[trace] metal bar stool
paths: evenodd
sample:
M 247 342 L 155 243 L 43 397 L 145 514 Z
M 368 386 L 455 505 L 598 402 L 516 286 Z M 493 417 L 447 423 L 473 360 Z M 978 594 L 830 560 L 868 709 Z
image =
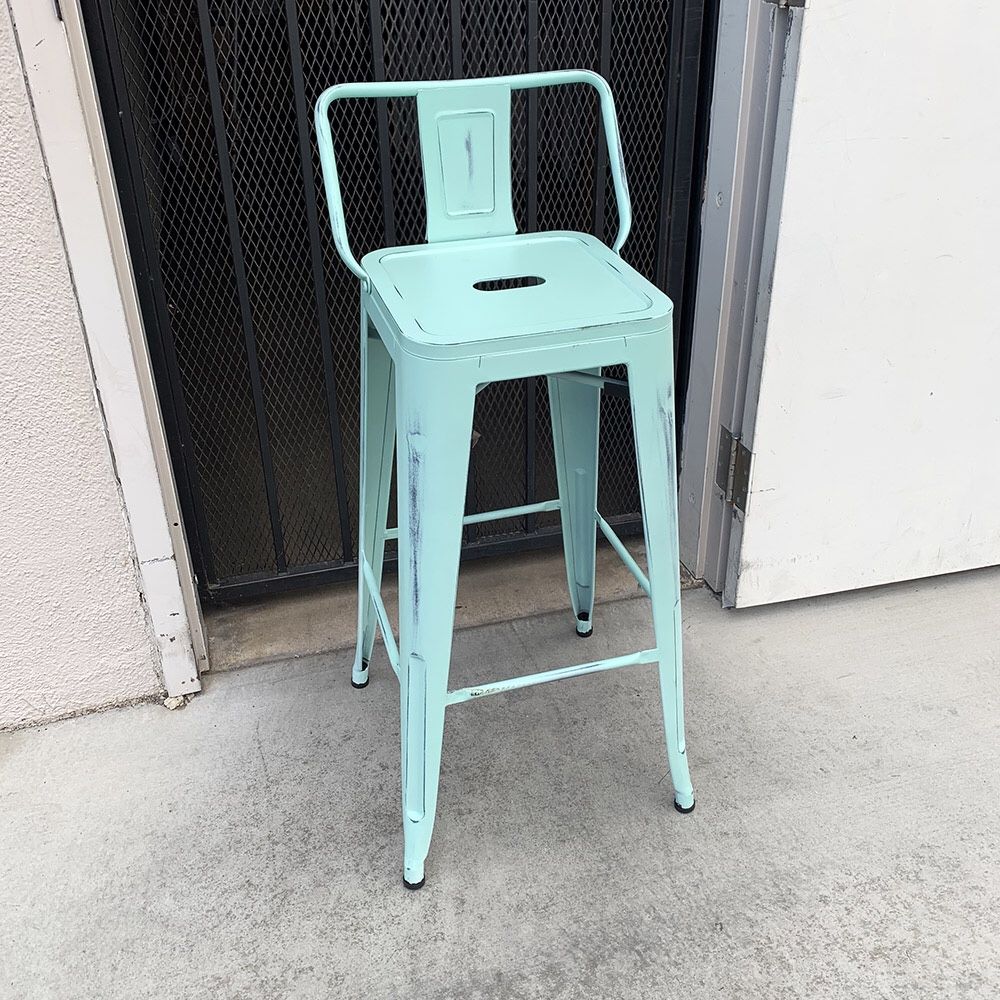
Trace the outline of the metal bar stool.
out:
M 631 216 L 613 97 L 605 79 L 589 71 L 564 71 L 465 81 L 344 84 L 327 89 L 317 101 L 315 119 L 333 236 L 339 256 L 361 281 L 361 471 L 358 638 L 351 683 L 366 686 L 377 623 L 400 686 L 404 860 L 404 884 L 420 888 L 435 816 L 446 706 L 505 691 L 625 666 L 658 663 L 668 760 L 679 812 L 695 808 L 684 737 L 672 369 L 672 304 L 666 296 L 619 257 Z M 605 535 L 652 601 L 656 648 L 451 691 L 448 680 L 463 525 L 543 511 L 560 511 L 570 599 L 579 636 L 592 632 L 597 529 Z M 510 168 L 510 107 L 512 90 L 585 83 L 598 91 L 620 221 L 613 250 L 589 235 L 573 232 L 517 233 L 512 207 Z M 416 98 L 427 210 L 427 244 L 376 250 L 357 262 L 349 247 L 330 124 L 330 104 L 346 98 Z M 476 392 L 489 382 L 548 375 L 559 499 L 463 517 Z M 627 365 L 650 580 L 645 576 L 597 509 L 599 414 L 604 365 Z M 380 593 L 385 540 L 398 537 L 399 646 L 394 638 Z M 386 528 L 394 448 L 399 509 L 398 532 Z

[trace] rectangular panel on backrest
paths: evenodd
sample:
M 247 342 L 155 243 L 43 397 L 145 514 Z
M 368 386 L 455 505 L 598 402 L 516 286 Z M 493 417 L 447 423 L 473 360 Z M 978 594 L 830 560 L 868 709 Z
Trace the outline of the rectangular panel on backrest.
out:
M 427 215 L 427 240 L 433 242 L 515 234 L 516 230 L 512 207 L 510 157 L 510 87 L 495 85 L 473 85 L 421 91 L 417 100 Z

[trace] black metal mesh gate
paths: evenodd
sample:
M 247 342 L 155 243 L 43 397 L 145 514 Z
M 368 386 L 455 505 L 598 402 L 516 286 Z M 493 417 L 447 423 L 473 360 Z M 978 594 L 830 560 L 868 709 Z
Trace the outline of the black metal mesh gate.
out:
M 311 124 L 311 105 L 324 86 L 350 80 L 470 77 L 561 68 L 593 68 L 609 78 L 617 100 L 635 218 L 623 257 L 668 292 L 677 306 L 679 399 L 683 400 L 697 209 L 713 34 L 711 0 L 227 0 L 84 0 L 84 13 L 167 431 L 197 572 L 205 595 L 236 596 L 349 574 L 354 563 L 358 466 L 358 296 L 355 278 L 338 261 L 329 238 Z M 514 94 L 512 144 L 515 211 L 521 231 L 560 228 L 613 236 L 617 219 L 594 98 L 587 87 Z M 334 121 L 349 227 L 357 256 L 380 246 L 423 242 L 424 211 L 414 103 L 397 101 L 335 105 Z M 468 510 L 515 506 L 556 495 L 545 381 L 541 379 L 492 385 L 478 397 Z M 626 529 L 637 522 L 638 501 L 627 399 L 607 393 L 603 410 L 600 509 Z M 556 536 L 558 517 L 542 514 L 468 530 L 466 553 L 540 544 Z

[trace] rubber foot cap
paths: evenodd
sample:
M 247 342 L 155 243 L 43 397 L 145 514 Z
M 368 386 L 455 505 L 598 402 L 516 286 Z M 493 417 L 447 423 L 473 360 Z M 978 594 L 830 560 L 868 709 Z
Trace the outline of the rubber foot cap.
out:
M 689 814 L 694 811 L 696 803 L 694 802 L 688 807 L 682 807 L 675 798 L 674 802 L 674 806 L 677 811 L 682 814 Z
M 363 682 L 359 683 L 355 682 L 352 678 L 351 683 L 352 687 L 359 690 L 367 687 L 369 683 L 370 678 L 366 678 Z
M 593 634 L 593 626 L 588 631 L 584 632 L 577 631 L 576 634 L 579 638 L 583 639 L 590 638 Z
M 403 883 L 406 889 L 413 891 L 418 890 L 424 886 L 426 878 L 422 878 L 419 882 L 413 883 L 407 881 L 404 876 Z

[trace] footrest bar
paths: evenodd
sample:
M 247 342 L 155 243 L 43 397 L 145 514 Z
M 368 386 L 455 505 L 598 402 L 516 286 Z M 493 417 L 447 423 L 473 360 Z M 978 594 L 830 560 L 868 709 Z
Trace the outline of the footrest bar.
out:
M 650 583 L 648 578 L 638 565 L 621 540 L 600 513 L 596 512 L 597 524 L 602 533 L 619 556 L 626 567 L 632 574 L 646 595 L 650 596 Z
M 379 588 L 370 566 L 362 552 L 359 556 L 368 591 L 369 597 L 373 605 L 390 663 L 398 679 L 399 675 L 399 653 L 397 644 L 391 628 L 386 610 L 380 594 Z
M 446 704 L 450 705 L 535 685 L 584 675 L 601 671 L 656 662 L 660 658 L 657 649 L 650 649 L 613 658 L 559 668 L 543 672 L 465 688 L 448 692 Z
M 558 499 L 545 501 L 509 508 L 468 515 L 463 518 L 463 525 L 476 524 L 494 520 L 517 517 L 533 514 L 560 510 L 561 505 Z M 397 539 L 399 535 L 399 528 L 388 528 L 385 535 L 386 539 Z

